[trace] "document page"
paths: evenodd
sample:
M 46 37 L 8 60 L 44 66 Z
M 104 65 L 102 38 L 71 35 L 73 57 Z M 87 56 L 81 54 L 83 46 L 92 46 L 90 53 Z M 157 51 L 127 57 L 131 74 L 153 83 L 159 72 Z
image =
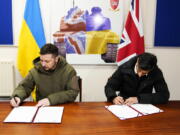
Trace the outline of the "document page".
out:
M 27 121 L 27 123 L 32 122 L 32 120 L 34 116 L 37 109 L 37 107 L 29 106 L 21 106 L 17 107 L 13 108 L 13 109 L 9 114 L 4 121 L 5 122 L 22 122 L 26 123 Z
M 114 114 L 114 115 L 123 120 L 126 119 L 137 117 L 145 115 L 147 115 L 155 113 L 163 112 L 164 111 L 155 106 L 151 104 L 134 104 L 129 106 L 127 105 L 115 105 L 105 106 L 108 110 Z
M 34 120 L 34 123 L 61 123 L 62 115 L 63 115 L 63 111 L 64 107 L 40 107 Z
M 130 105 L 137 110 L 145 115 L 156 113 L 162 112 L 164 111 L 155 106 L 151 104 L 132 104 L 134 105 Z
M 106 106 L 106 108 L 116 116 L 121 119 L 123 119 L 121 120 L 131 118 L 138 117 L 138 115 L 141 115 L 139 113 L 129 107 L 130 106 L 124 105 L 109 105 L 111 106 Z

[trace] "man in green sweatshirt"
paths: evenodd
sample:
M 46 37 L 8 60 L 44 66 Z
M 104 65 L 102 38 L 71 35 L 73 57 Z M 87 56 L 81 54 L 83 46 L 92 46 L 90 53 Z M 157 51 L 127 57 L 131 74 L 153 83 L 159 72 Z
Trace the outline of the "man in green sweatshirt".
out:
M 10 100 L 10 104 L 14 107 L 19 106 L 21 102 L 23 102 L 26 98 L 30 96 L 32 91 L 36 88 L 36 99 L 38 102 L 36 106 L 44 106 L 55 105 L 64 103 L 69 102 L 73 102 L 76 98 L 78 94 L 79 90 L 78 82 L 75 69 L 70 65 L 66 62 L 64 58 L 58 55 L 58 49 L 55 45 L 51 44 L 46 44 L 41 48 L 40 53 L 40 57 L 36 58 L 33 62 L 35 67 L 30 70 L 28 75 L 22 80 L 14 91 L 12 95 L 12 99 Z

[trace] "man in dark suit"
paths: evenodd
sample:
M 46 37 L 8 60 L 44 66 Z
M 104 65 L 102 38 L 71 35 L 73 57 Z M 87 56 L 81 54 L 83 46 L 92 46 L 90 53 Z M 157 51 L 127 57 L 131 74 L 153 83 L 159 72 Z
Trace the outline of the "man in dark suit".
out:
M 113 75 L 109 78 L 107 83 L 105 87 L 105 95 L 106 93 L 107 100 L 112 102 L 115 104 L 125 104 L 129 105 L 137 103 L 142 103 L 159 104 L 166 103 L 168 100 L 170 95 L 169 92 L 167 85 L 163 76 L 162 72 L 157 65 L 157 60 L 156 56 L 150 53 L 144 53 L 135 57 L 134 57 L 122 65 L 118 67 L 118 68 Z M 155 92 L 152 92 L 154 88 Z

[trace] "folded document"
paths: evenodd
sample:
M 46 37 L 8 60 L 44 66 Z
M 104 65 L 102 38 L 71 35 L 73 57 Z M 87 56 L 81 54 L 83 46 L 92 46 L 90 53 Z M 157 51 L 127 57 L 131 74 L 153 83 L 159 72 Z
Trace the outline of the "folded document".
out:
M 64 107 L 44 107 L 26 106 L 21 106 L 13 108 L 13 109 L 9 114 L 4 121 L 5 122 L 9 122 L 26 123 L 61 123 L 62 116 Z
M 151 104 L 134 104 L 132 105 L 115 105 L 105 106 L 108 110 L 114 114 L 114 115 L 123 120 L 125 119 L 138 117 L 140 116 L 147 115 L 155 113 L 163 112 L 164 111 L 155 106 Z

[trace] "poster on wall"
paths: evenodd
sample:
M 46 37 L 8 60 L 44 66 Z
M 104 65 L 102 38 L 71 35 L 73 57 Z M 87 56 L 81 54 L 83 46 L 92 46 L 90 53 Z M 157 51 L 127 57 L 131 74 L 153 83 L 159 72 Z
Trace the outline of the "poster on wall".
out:
M 13 43 L 13 36 L 12 21 L 12 0 L 1 0 L 0 3 L 0 45 L 12 45 Z
M 58 5 L 64 5 L 65 8 L 63 14 L 59 12 L 60 7 L 53 6 L 52 14 L 56 14 L 56 16 L 52 17 L 52 21 L 51 23 L 53 28 L 52 39 L 55 45 L 59 48 L 59 52 L 62 56 L 67 57 L 70 55 L 76 56 L 73 54 L 80 55 L 100 55 L 104 62 L 115 62 L 116 58 L 117 45 L 119 44 L 120 40 L 120 36 L 123 29 L 124 17 L 123 10 L 124 12 L 122 0 L 84 0 L 86 1 L 78 0 L 71 0 L 69 2 L 71 6 L 65 6 L 68 5 L 68 1 L 60 1 Z

